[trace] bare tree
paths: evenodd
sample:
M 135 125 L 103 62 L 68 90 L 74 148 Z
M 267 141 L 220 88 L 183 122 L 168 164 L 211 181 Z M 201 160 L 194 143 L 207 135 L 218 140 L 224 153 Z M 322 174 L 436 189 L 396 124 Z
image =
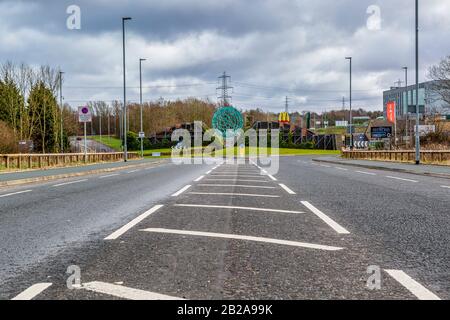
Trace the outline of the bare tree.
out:
M 432 90 L 444 101 L 450 106 L 450 56 L 445 57 L 440 63 L 429 68 L 428 77 L 436 82 L 432 86 Z

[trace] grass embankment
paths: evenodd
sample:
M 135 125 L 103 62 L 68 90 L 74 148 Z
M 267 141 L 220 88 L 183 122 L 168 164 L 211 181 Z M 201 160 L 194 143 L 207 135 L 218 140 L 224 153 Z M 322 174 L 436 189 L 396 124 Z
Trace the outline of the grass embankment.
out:
M 115 137 L 111 136 L 102 136 L 100 139 L 100 136 L 88 136 L 88 139 L 93 140 L 100 143 L 104 144 L 104 145 L 113 149 L 117 151 L 121 151 L 122 143 L 123 142 L 119 139 Z
M 258 154 L 264 153 L 267 154 L 272 154 L 278 152 L 280 156 L 296 156 L 319 155 L 336 155 L 340 154 L 340 151 L 316 150 L 293 149 L 283 148 L 275 150 L 268 148 L 264 149 L 258 148 Z M 88 138 L 101 143 L 109 147 L 118 151 L 121 151 L 122 144 L 121 140 L 114 137 L 103 136 L 100 141 L 100 136 L 92 136 Z M 171 157 L 172 152 L 172 148 L 167 148 L 163 149 L 154 149 L 144 150 L 144 157 L 152 157 L 152 153 L 161 153 L 161 158 Z M 239 155 L 240 151 L 238 147 L 234 147 L 234 155 Z M 199 156 L 199 148 L 196 148 L 194 153 Z M 246 147 L 246 155 L 249 155 L 250 149 Z M 220 151 L 212 154 L 214 155 L 216 154 L 221 155 Z

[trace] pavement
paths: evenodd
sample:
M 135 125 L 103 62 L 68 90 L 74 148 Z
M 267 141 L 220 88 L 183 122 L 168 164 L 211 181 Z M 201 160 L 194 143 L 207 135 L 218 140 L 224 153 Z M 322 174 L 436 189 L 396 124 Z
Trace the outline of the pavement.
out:
M 262 299 L 368 299 L 407 300 L 450 299 L 450 216 L 450 185 L 447 179 L 403 173 L 318 163 L 311 157 L 281 157 L 279 173 L 271 175 L 257 164 L 249 162 L 240 164 L 182 165 L 163 163 L 149 169 L 122 170 L 113 174 L 85 176 L 82 180 L 67 179 L 0 191 L 0 299 L 75 300 L 96 299 Z
M 407 173 L 421 175 L 431 176 L 450 179 L 450 166 L 429 165 L 425 164 L 418 165 L 406 163 L 390 162 L 383 161 L 365 160 L 358 160 L 346 159 L 339 156 L 332 156 L 328 157 L 321 157 L 313 160 L 319 162 L 323 162 L 341 165 L 357 166 L 365 168 L 374 169 Z
M 120 161 L 116 162 L 100 163 L 95 164 L 66 167 L 54 168 L 42 170 L 30 170 L 14 172 L 6 172 L 0 173 L 0 188 L 8 185 L 19 184 L 49 180 L 56 178 L 68 178 L 72 176 L 80 176 L 88 174 L 97 173 L 103 171 L 112 171 L 128 167 L 144 166 L 151 165 L 166 161 L 158 158 L 154 158 L 150 159 L 134 160 L 126 162 Z

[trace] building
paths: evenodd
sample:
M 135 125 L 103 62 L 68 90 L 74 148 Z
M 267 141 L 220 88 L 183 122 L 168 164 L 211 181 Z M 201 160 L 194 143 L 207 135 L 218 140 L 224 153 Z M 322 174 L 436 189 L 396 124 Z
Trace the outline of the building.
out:
M 393 87 L 389 90 L 383 92 L 383 107 L 385 118 L 386 116 L 387 104 L 390 102 L 395 102 L 397 119 L 401 120 L 406 118 L 406 114 L 415 115 L 416 111 L 416 85 L 412 85 L 407 88 L 403 87 Z M 437 93 L 433 90 L 433 86 L 437 83 L 434 81 L 419 83 L 419 103 L 420 113 L 430 113 L 432 110 L 444 108 L 450 108 L 448 104 L 441 100 Z

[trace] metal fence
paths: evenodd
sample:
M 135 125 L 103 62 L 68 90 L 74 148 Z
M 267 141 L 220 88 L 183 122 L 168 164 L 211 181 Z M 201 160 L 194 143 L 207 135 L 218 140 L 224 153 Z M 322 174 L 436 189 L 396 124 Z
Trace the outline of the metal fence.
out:
M 415 151 L 403 151 L 343 151 L 343 157 L 349 159 L 374 160 L 388 161 L 401 162 L 409 162 L 414 163 L 416 155 Z M 421 151 L 421 162 L 431 164 L 450 165 L 450 150 L 440 151 Z
M 4 169 L 8 170 L 13 169 L 42 169 L 46 168 L 90 163 L 111 162 L 119 161 L 123 160 L 123 153 L 89 153 L 86 157 L 84 153 L 74 153 L 72 154 L 10 154 L 0 155 L 0 170 Z M 138 152 L 129 152 L 127 157 L 131 160 L 141 158 Z

